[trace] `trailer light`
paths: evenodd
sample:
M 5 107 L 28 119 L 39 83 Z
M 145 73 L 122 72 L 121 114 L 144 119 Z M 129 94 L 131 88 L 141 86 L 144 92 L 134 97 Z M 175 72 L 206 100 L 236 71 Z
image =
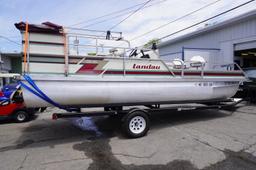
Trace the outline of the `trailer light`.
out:
M 58 118 L 57 114 L 55 113 L 53 114 L 52 115 L 52 120 L 57 120 Z

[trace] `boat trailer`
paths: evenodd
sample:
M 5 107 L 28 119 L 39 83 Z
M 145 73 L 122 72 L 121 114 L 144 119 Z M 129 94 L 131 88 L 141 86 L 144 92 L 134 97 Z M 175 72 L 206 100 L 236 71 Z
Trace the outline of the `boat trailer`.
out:
M 103 111 L 76 112 L 56 113 L 52 113 L 52 119 L 55 120 L 62 118 L 86 117 L 101 116 L 110 116 L 115 117 L 120 116 L 122 123 L 122 128 L 128 137 L 135 138 L 145 136 L 149 129 L 149 119 L 150 115 L 156 112 L 165 111 L 178 111 L 203 110 L 214 109 L 234 111 L 239 107 L 237 105 L 243 101 L 243 99 L 228 99 L 228 100 L 216 102 L 208 102 L 202 103 L 186 104 L 173 104 L 166 106 L 161 107 L 161 104 L 149 105 L 144 105 L 144 108 L 140 107 L 135 107 L 124 109 L 120 106 L 116 107 L 105 107 Z

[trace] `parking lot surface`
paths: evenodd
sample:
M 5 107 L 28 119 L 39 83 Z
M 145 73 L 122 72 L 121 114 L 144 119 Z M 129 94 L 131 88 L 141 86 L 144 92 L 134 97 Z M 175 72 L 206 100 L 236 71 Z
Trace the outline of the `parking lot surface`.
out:
M 138 139 L 127 139 L 122 133 L 120 129 L 120 120 L 106 117 L 88 118 L 75 118 L 69 119 L 51 120 L 51 113 L 57 110 L 53 108 L 48 108 L 46 112 L 37 115 L 32 121 L 21 124 L 12 123 L 9 121 L 0 121 L 0 170 L 24 169 L 29 170 L 40 169 L 60 169 L 64 170 L 89 169 L 181 169 L 203 169 L 207 170 L 224 169 L 256 169 L 256 106 L 245 104 L 234 112 L 228 111 L 207 110 L 203 111 L 163 112 L 153 114 L 151 118 L 151 126 L 150 130 L 146 136 Z

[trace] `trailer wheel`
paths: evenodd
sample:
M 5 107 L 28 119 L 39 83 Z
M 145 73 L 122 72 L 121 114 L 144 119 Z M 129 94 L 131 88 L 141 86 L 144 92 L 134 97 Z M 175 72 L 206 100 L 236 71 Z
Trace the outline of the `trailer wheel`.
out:
M 149 129 L 149 118 L 147 114 L 145 112 L 141 111 L 133 111 L 135 112 L 128 113 L 124 118 L 123 126 L 122 127 L 124 132 L 130 137 L 134 138 L 138 138 L 146 135 Z
M 15 121 L 19 123 L 27 121 L 29 118 L 29 114 L 26 112 L 22 110 L 18 111 L 14 114 L 14 117 Z

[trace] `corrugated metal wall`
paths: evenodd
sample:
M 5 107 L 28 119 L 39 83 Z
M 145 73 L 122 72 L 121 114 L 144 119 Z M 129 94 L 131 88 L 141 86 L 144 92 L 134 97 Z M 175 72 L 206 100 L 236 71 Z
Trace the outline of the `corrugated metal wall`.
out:
M 233 62 L 234 54 L 234 47 L 236 44 L 250 42 L 256 40 L 256 14 L 255 16 L 243 21 L 235 22 L 223 28 L 216 28 L 216 29 L 204 32 L 198 35 L 193 35 L 190 37 L 175 41 L 165 46 L 159 47 L 160 55 L 165 55 L 164 59 L 169 55 L 164 54 L 181 52 L 183 47 L 204 48 L 215 48 L 220 49 L 220 55 L 218 60 L 219 63 L 228 62 Z M 180 53 L 176 55 L 172 55 L 170 56 L 181 57 Z

